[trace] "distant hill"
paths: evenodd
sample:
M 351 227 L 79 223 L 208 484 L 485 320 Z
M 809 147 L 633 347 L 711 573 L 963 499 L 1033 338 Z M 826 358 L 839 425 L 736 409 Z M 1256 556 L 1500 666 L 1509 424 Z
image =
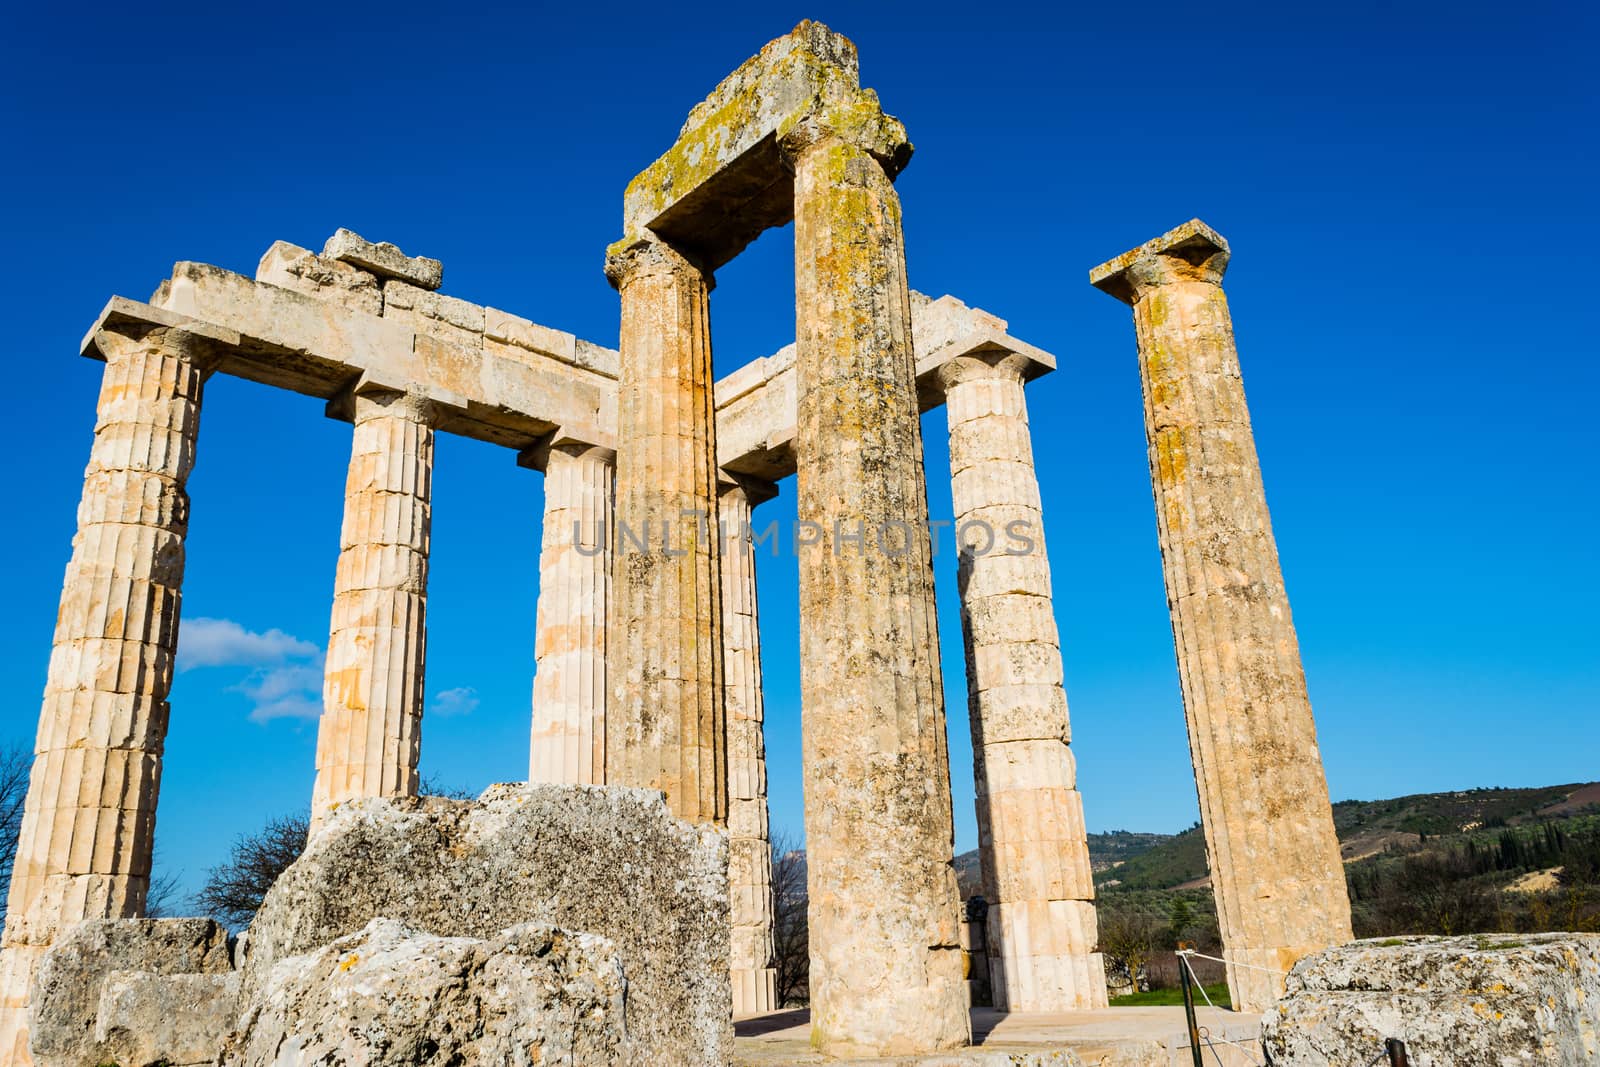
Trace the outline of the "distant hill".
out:
M 1493 836 L 1501 830 L 1600 814 L 1600 783 L 1580 783 L 1529 789 L 1496 788 L 1413 795 L 1378 801 L 1341 801 L 1333 806 L 1334 820 L 1346 864 L 1397 851 L 1415 851 L 1429 844 Z M 1210 884 L 1203 836 L 1198 826 L 1134 852 L 1115 867 L 1095 867 L 1100 888 L 1148 889 L 1199 888 Z
M 1097 873 L 1110 870 L 1175 839 L 1174 834 L 1140 833 L 1119 830 L 1105 833 L 1087 835 L 1091 869 Z M 961 896 L 965 899 L 982 893 L 979 852 L 975 849 L 956 856 L 954 860 Z

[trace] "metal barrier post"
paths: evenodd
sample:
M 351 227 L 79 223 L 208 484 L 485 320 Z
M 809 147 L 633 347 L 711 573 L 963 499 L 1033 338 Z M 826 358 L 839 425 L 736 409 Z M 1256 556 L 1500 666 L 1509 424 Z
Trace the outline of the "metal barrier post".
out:
M 1178 959 L 1182 992 L 1194 1067 L 1205 1067 L 1203 1057 L 1190 971 L 1185 951 L 1193 947 L 1185 943 L 1180 943 L 1178 947 Z

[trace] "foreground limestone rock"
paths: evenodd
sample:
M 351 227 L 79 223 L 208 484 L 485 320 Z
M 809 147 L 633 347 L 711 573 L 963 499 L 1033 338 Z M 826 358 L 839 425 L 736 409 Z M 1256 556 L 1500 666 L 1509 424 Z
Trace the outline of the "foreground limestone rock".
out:
M 160 1063 L 175 1065 L 213 1063 L 222 1037 L 232 1028 L 238 988 L 226 931 L 209 919 L 88 920 L 76 926 L 43 957 L 32 988 L 31 1044 L 35 1062 L 44 1067 L 101 1067 L 106 1064 L 137 1065 Z
M 726 1064 L 732 1052 L 726 838 L 718 831 L 671 818 L 659 791 L 626 788 L 520 784 L 493 786 L 476 802 L 421 798 L 367 798 L 342 806 L 270 891 L 250 931 L 241 966 L 245 1003 L 271 1010 L 275 998 L 291 997 L 314 1016 L 323 1009 L 295 993 L 276 967 L 290 957 L 312 954 L 380 918 L 394 919 L 431 936 L 493 940 L 516 924 L 538 923 L 597 935 L 611 941 L 627 980 L 626 1037 L 615 1063 Z
M 1490 934 L 1464 937 L 1369 940 L 1332 948 L 1299 962 L 1288 977 L 1286 996 L 1263 1021 L 1263 1043 L 1277 1067 L 1369 1062 L 1388 1037 L 1404 1040 L 1412 1067 L 1454 1067 L 1458 1065 L 1592 1064 L 1600 1061 L 1600 935 L 1567 934 L 1515 935 Z
M 307 954 L 278 961 L 221 1060 L 230 1067 L 256 1067 L 348 1063 L 413 1067 L 453 1064 L 616 1063 L 624 1043 L 624 977 L 614 945 L 606 939 L 534 923 L 518 924 L 489 939 L 434 936 L 391 919 L 375 919 L 360 931 Z

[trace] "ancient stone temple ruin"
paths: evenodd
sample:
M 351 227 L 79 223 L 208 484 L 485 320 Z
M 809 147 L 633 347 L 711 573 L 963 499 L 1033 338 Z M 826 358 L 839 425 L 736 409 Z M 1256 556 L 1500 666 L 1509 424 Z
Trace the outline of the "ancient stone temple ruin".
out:
M 728 919 L 727 981 L 734 1015 L 773 1011 L 775 1004 L 759 621 L 751 517 L 791 474 L 805 531 L 798 553 L 813 1041 L 827 1055 L 904 1054 L 959 1047 L 971 1039 L 952 854 L 952 818 L 920 414 L 946 408 L 956 524 L 1030 531 L 1031 552 L 963 548 L 958 573 L 995 1002 L 1013 1013 L 1104 1007 L 1106 995 L 1025 394 L 1055 357 L 1009 335 L 1005 321 L 947 296 L 932 301 L 908 289 L 896 178 L 912 154 L 906 131 L 859 82 L 855 46 L 821 25 L 806 22 L 740 67 L 691 112 L 675 144 L 626 187 L 622 233 L 604 259 L 621 304 L 620 351 L 442 292 L 442 265 L 340 230 L 318 253 L 279 241 L 252 277 L 182 261 L 147 303 L 113 296 L 83 340 L 83 355 L 105 362 L 99 412 L 58 619 L 0 966 L 0 1048 L 9 1063 L 27 1063 L 29 985 L 42 957 L 82 920 L 138 917 L 144 912 L 180 611 L 189 498 L 206 379 L 224 373 L 321 399 L 352 431 L 311 808 L 315 835 L 352 801 L 418 793 L 434 435 L 453 432 L 496 444 L 545 478 L 529 762 L 530 783 L 659 789 L 676 819 L 726 834 Z M 1095 270 L 1094 284 L 1134 306 L 1160 536 L 1189 729 L 1236 1004 L 1261 1010 L 1282 987 L 1270 971 L 1350 936 L 1349 911 L 1305 686 L 1264 500 L 1222 288 L 1226 242 L 1196 221 Z M 714 273 L 765 230 L 795 223 L 796 343 L 712 381 L 709 315 Z

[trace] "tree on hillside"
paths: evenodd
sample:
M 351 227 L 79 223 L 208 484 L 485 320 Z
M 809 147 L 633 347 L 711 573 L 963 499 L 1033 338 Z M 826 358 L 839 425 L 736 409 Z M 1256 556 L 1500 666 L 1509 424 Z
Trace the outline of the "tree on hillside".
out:
M 1375 886 L 1366 887 L 1363 902 L 1355 917 L 1358 937 L 1388 936 L 1394 934 L 1453 935 L 1506 929 L 1507 917 L 1501 914 L 1501 900 L 1476 875 L 1471 857 L 1464 850 L 1414 854 L 1385 869 Z
M 168 872 L 156 873 L 154 864 L 160 860 L 157 856 L 153 862 L 153 867 L 146 896 L 144 916 L 150 918 L 169 918 L 183 914 L 181 900 L 179 877 Z
M 1155 916 L 1142 910 L 1103 907 L 1099 911 L 1099 947 L 1110 965 L 1126 971 L 1135 991 L 1148 986 L 1148 965 L 1155 953 L 1164 946 L 1171 928 Z
M 278 878 L 304 852 L 309 830 L 309 817 L 302 812 L 270 819 L 259 832 L 236 838 L 227 860 L 211 869 L 203 886 L 195 895 L 194 903 L 200 911 L 233 930 L 241 930 L 249 925 L 268 891 Z M 446 786 L 431 778 L 423 778 L 419 791 L 422 795 L 461 800 L 475 799 L 475 795 L 462 789 Z
M 235 840 L 227 860 L 211 869 L 202 888 L 195 894 L 195 904 L 200 911 L 232 930 L 238 931 L 247 927 L 259 909 L 267 892 L 278 878 L 303 852 L 308 837 L 309 821 L 304 813 L 297 813 L 271 819 L 258 833 L 242 835 Z
M 32 763 L 32 754 L 23 744 L 14 744 L 0 748 L 0 925 L 5 921 L 6 901 L 15 855 L 19 843 L 22 817 Z
M 776 972 L 776 992 L 779 1007 L 809 1003 L 809 935 L 807 911 L 808 904 L 805 855 L 792 835 L 780 832 L 771 839 L 772 890 L 774 913 L 774 965 Z

